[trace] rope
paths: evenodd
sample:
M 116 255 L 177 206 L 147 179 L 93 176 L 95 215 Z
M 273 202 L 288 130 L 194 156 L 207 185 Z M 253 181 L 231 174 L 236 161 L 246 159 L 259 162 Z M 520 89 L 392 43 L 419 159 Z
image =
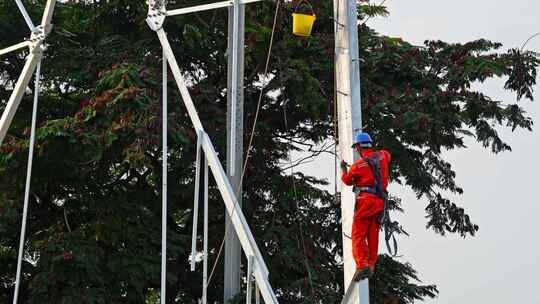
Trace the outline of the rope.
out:
M 37 115 L 39 88 L 39 84 L 41 69 L 41 59 L 37 65 L 36 72 L 33 104 L 29 150 L 29 155 L 28 160 L 26 181 L 24 198 L 23 213 L 19 246 L 17 265 L 16 282 L 15 290 L 14 291 L 13 304 L 17 303 L 20 285 L 21 277 L 22 260 L 24 251 L 25 236 L 27 223 L 27 218 L 29 199 L 32 169 L 34 150 L 35 134 Z
M 523 52 L 523 50 L 525 47 L 531 40 L 540 35 L 540 32 L 536 33 L 530 36 L 522 45 L 520 49 L 521 52 Z
M 337 187 L 338 179 L 337 181 L 338 172 L 337 168 L 338 164 L 338 143 L 339 145 L 338 137 L 339 139 L 338 130 L 338 121 L 337 117 L 338 113 L 337 106 L 337 91 L 336 82 L 337 76 L 336 71 L 334 68 L 333 102 L 333 126 L 334 148 L 334 188 L 335 192 L 334 193 L 335 202 L 337 205 L 338 197 L 337 198 L 338 190 L 338 185 Z M 335 62 L 335 57 L 334 59 Z M 335 52 L 334 55 L 335 56 Z
M 307 257 L 307 253 L 305 245 L 305 241 L 303 229 L 301 223 L 297 223 L 302 241 L 301 240 L 304 256 L 304 260 L 311 290 L 312 297 L 314 295 L 314 291 L 312 277 Z M 298 204 L 298 200 L 296 186 L 296 182 L 294 176 L 294 168 L 292 158 L 288 150 L 288 157 L 290 162 L 291 176 L 292 183 L 293 187 L 293 191 L 297 208 L 300 209 Z M 285 108 L 286 106 L 286 102 L 283 106 L 283 110 L 284 118 L 285 129 L 288 130 L 288 122 Z M 290 139 L 289 142 L 293 142 Z
M 262 99 L 265 85 L 261 85 L 260 91 L 255 114 L 254 120 L 252 126 L 249 143 L 247 149 L 239 184 L 236 193 L 238 198 L 245 174 L 247 166 L 250 156 L 251 148 L 252 148 L 255 131 L 258 120 L 260 110 L 262 103 Z M 268 49 L 264 73 L 264 77 L 266 78 L 268 71 L 271 55 L 278 14 L 280 6 L 281 1 L 277 0 L 276 3 L 276 7 L 273 22 L 271 36 Z M 229 226 L 226 226 L 224 237 L 222 241 L 215 261 L 213 265 L 212 270 L 208 279 L 207 287 L 209 285 L 213 277 L 214 272 L 221 256 L 223 249 L 225 241 L 226 236 L 228 232 Z M 233 209 L 233 214 L 237 209 Z

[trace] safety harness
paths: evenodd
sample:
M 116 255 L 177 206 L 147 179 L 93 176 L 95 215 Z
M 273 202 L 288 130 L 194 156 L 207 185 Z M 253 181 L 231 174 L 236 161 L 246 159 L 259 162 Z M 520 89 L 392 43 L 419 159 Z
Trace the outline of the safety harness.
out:
M 393 257 L 397 256 L 398 247 L 396 237 L 395 239 L 394 233 L 401 230 L 398 221 L 391 222 L 388 206 L 388 193 L 383 188 L 384 186 L 382 178 L 382 171 L 380 163 L 381 163 L 382 157 L 379 152 L 375 152 L 372 156 L 362 158 L 369 166 L 374 178 L 374 183 L 372 187 L 354 187 L 353 191 L 358 194 L 363 193 L 370 193 L 382 199 L 384 203 L 384 208 L 379 217 L 379 222 L 385 233 L 385 239 L 388 252 Z M 390 245 L 390 240 L 392 240 L 393 246 Z

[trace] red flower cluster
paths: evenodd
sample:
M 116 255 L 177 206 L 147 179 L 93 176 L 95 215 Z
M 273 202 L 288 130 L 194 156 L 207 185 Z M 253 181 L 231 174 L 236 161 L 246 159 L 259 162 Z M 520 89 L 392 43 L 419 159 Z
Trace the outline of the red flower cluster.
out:
M 63 257 L 64 261 L 69 261 L 73 259 L 73 255 L 72 251 L 65 251 Z

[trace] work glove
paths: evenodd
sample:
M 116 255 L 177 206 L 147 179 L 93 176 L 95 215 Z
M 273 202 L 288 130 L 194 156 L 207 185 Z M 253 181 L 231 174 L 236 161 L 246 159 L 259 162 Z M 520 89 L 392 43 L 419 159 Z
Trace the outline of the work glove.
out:
M 348 167 L 348 164 L 344 161 L 342 160 L 340 164 L 341 169 L 343 173 L 347 171 Z

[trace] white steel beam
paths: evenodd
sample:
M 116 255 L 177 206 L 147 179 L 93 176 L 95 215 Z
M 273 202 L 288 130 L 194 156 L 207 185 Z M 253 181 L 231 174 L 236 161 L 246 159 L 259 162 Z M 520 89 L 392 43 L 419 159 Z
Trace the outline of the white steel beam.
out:
M 258 270 L 260 264 L 261 263 L 257 262 L 252 265 L 253 269 L 253 274 L 258 287 L 263 299 L 265 303 L 278 303 L 274 293 L 266 275 L 260 270 Z
M 51 23 L 54 10 L 54 5 L 55 7 L 56 0 L 48 0 L 45 7 L 43 16 L 42 17 L 41 25 L 44 29 L 46 34 L 50 33 L 49 32 L 51 27 Z
M 167 11 L 167 16 L 170 16 L 179 15 L 197 12 L 215 9 L 220 8 L 229 7 L 234 5 L 234 1 L 221 1 L 223 2 L 219 2 L 208 4 L 200 5 Z M 246 4 L 255 2 L 264 1 L 262 0 L 242 0 L 238 2 L 241 4 Z
M 166 55 L 172 73 L 174 77 L 179 90 L 191 120 L 196 132 L 203 131 L 204 129 L 201 122 L 194 104 L 192 100 L 188 90 L 185 84 L 185 81 L 177 62 L 165 32 L 162 28 L 161 28 L 156 31 L 159 40 Z
M 29 83 L 37 64 L 41 58 L 41 53 L 37 53 L 35 54 L 30 54 L 26 59 L 25 64 L 12 93 L 5 108 L 1 118 L 0 119 L 0 145 L 1 145 L 5 137 L 13 119 L 22 98 Z
M 31 19 L 29 15 L 21 1 L 22 0 L 15 0 L 16 3 L 21 13 L 31 32 L 35 32 L 36 30 L 36 28 Z
M 20 48 L 29 47 L 31 43 L 29 41 L 26 41 L 19 43 L 9 47 L 0 50 L 0 56 L 4 55 L 13 51 L 20 49 Z

